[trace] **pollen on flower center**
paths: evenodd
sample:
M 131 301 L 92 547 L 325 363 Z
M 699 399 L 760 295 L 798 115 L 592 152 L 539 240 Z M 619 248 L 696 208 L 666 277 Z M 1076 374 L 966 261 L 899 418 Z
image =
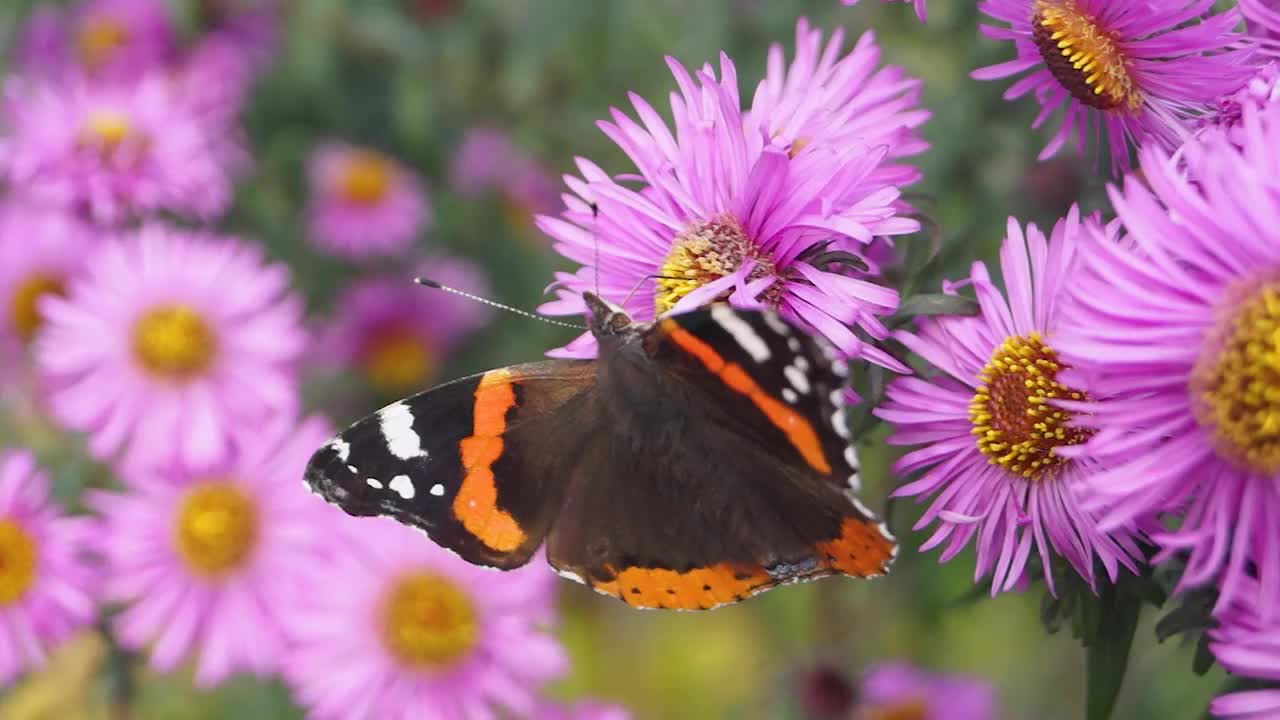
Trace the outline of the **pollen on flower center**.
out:
M 216 339 L 206 320 L 192 308 L 181 304 L 159 306 L 143 314 L 135 324 L 133 335 L 135 355 L 142 366 L 159 376 L 172 379 L 186 379 L 206 369 L 213 359 L 216 349 Z
M 79 30 L 76 43 L 81 62 L 90 69 L 95 69 L 109 60 L 116 50 L 125 45 L 128 40 L 128 30 L 122 23 L 111 17 L 95 17 L 85 21 Z
M 760 252 L 746 235 L 737 220 L 727 215 L 718 218 L 692 224 L 676 237 L 672 247 L 659 270 L 655 298 L 655 313 L 661 314 L 673 308 L 681 298 L 700 287 L 733 273 L 748 259 L 756 262 L 747 279 L 753 280 L 776 273 L 776 267 L 770 258 Z M 761 299 L 776 305 L 778 292 L 776 285 L 763 292 Z
M 436 365 L 436 356 L 425 340 L 414 333 L 401 329 L 393 329 L 376 335 L 364 351 L 362 360 L 368 380 L 375 388 L 388 394 L 399 393 L 420 385 L 429 377 Z
M 1085 395 L 1056 381 L 1056 375 L 1066 366 L 1059 361 L 1053 349 L 1045 345 L 1037 332 L 1025 337 L 1008 337 L 995 351 L 980 375 L 981 384 L 970 402 L 969 414 L 980 451 L 988 457 L 990 463 L 999 465 L 1014 474 L 1035 481 L 1066 461 L 1054 452 L 1057 447 L 1079 444 L 1087 440 L 1091 433 L 1086 429 L 1067 426 L 1072 413 L 1052 405 L 1052 401 L 1064 399 L 1083 400 Z
M 132 124 L 129 117 L 125 113 L 112 110 L 98 110 L 89 114 L 84 123 L 82 134 L 90 145 L 109 151 L 119 146 L 127 140 L 133 132 Z
M 872 708 L 868 714 L 868 720 L 926 720 L 929 716 L 929 707 L 925 701 L 917 699 L 908 699 L 906 700 Z
M 19 285 L 10 298 L 10 317 L 15 333 L 25 342 L 31 340 L 44 321 L 38 310 L 38 300 L 48 294 L 62 295 L 66 292 L 63 277 L 42 273 L 34 273 Z
M 37 562 L 35 542 L 29 534 L 12 521 L 0 519 L 0 607 L 4 607 L 20 600 L 34 583 Z
M 363 205 L 374 205 L 382 201 L 386 195 L 391 184 L 393 169 L 389 161 L 377 153 L 366 151 L 354 151 L 345 161 L 339 184 L 342 197 L 351 203 Z
M 1129 61 L 1116 39 L 1098 24 L 1094 18 L 1079 8 L 1074 0 L 1036 0 L 1032 20 L 1033 38 L 1050 72 L 1080 102 L 1101 110 L 1125 109 L 1136 113 L 1142 107 L 1143 97 L 1130 72 Z
M 422 572 L 406 576 L 393 586 L 385 601 L 383 617 L 384 639 L 389 650 L 406 665 L 427 669 L 437 669 L 450 665 L 472 650 L 477 640 L 478 628 L 475 609 L 469 597 L 454 583 L 436 574 Z
M 203 482 L 187 492 L 179 509 L 176 531 L 176 543 L 179 553 L 193 571 L 204 576 L 219 576 L 240 567 L 253 549 L 258 533 L 258 517 L 253 500 L 232 483 L 221 480 Z
M 1231 312 L 1209 337 L 1205 349 L 1191 374 L 1190 390 L 1197 419 L 1211 433 L 1216 447 L 1221 454 L 1249 469 L 1270 474 L 1280 469 L 1280 281 L 1253 286 L 1240 302 L 1223 303 Z

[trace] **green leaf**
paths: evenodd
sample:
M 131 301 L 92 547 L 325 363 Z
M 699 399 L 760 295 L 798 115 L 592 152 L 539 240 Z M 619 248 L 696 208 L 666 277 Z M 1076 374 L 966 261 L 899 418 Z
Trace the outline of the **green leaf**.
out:
M 910 297 L 901 303 L 895 315 L 895 319 L 902 319 L 921 316 L 958 315 L 971 316 L 978 314 L 979 306 L 975 300 L 958 295 L 940 294 L 919 294 Z
M 1140 596 L 1115 586 L 1105 585 L 1101 590 L 1096 607 L 1096 616 L 1090 619 L 1096 626 L 1096 633 L 1087 637 L 1086 662 L 1086 720 L 1109 720 L 1115 707 L 1123 681 L 1143 602 Z

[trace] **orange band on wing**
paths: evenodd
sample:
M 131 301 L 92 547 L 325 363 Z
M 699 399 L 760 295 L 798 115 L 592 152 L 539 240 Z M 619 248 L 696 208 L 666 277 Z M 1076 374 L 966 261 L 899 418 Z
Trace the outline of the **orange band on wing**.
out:
M 830 474 L 832 470 L 823 452 L 817 436 L 811 424 L 801 415 L 784 403 L 766 394 L 741 366 L 727 361 L 709 345 L 684 329 L 674 319 L 668 318 L 661 321 L 662 330 L 681 348 L 698 359 L 711 372 L 717 375 L 733 390 L 748 397 L 766 416 L 770 422 L 784 432 L 791 443 L 813 469 L 825 475 Z
M 684 573 L 669 569 L 632 567 L 622 569 L 611 581 L 590 583 L 595 590 L 616 596 L 634 607 L 676 609 L 706 609 L 739 600 L 777 583 L 761 568 L 744 568 L 723 563 L 708 567 L 692 569 Z
M 881 531 L 875 523 L 859 517 L 848 516 L 844 518 L 841 527 L 841 536 L 834 540 L 818 544 L 817 548 L 826 566 L 842 574 L 860 577 L 879 575 L 887 572 L 892 556 L 894 545 Z
M 501 455 L 504 447 L 503 434 L 506 430 L 506 414 L 517 402 L 509 373 L 503 369 L 485 373 L 474 392 L 473 433 L 459 442 L 459 452 L 465 475 L 452 506 L 454 514 L 466 529 L 492 550 L 510 553 L 526 541 L 526 535 L 511 515 L 497 507 L 497 491 L 492 465 Z

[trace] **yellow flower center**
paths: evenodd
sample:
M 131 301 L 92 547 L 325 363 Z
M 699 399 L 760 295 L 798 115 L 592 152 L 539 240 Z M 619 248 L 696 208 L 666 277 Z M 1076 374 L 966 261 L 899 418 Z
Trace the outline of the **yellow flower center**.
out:
M 1099 26 L 1093 17 L 1079 9 L 1074 0 L 1035 0 L 1032 20 L 1033 38 L 1050 72 L 1075 98 L 1086 105 L 1102 110 L 1124 109 L 1135 113 L 1141 109 L 1144 97 L 1130 73 L 1130 63 L 1115 37 Z
M 38 309 L 38 300 L 47 294 L 63 295 L 65 291 L 65 283 L 61 277 L 44 273 L 34 273 L 21 283 L 13 293 L 10 302 L 10 318 L 16 334 L 25 342 L 29 342 L 43 323 L 43 318 Z
M 364 352 L 363 363 L 367 378 L 376 389 L 387 394 L 399 394 L 422 385 L 433 373 L 436 367 L 436 357 L 430 346 L 418 336 L 405 330 L 397 329 L 377 334 Z
M 37 560 L 34 540 L 26 531 L 10 520 L 0 519 L 0 608 L 18 602 L 34 584 Z
M 1067 426 L 1072 414 L 1055 406 L 1051 402 L 1060 399 L 1083 400 L 1085 395 L 1062 384 L 1054 378 L 1066 366 L 1059 361 L 1053 349 L 1044 345 L 1038 332 L 1025 337 L 1008 337 L 995 351 L 980 375 L 981 382 L 970 404 L 969 413 L 978 447 L 989 461 L 1016 475 L 1035 481 L 1067 461 L 1054 453 L 1057 447 L 1084 443 L 1092 433 L 1087 429 Z
M 112 153 L 136 136 L 133 126 L 128 115 L 120 111 L 103 109 L 90 112 L 85 120 L 81 131 L 82 143 L 88 147 L 95 148 L 105 155 Z M 131 145 L 141 145 L 136 139 Z
M 423 669 L 438 669 L 454 663 L 473 649 L 478 633 L 475 609 L 469 597 L 452 581 L 428 572 L 409 574 L 394 585 L 386 598 L 383 617 L 384 640 L 392 653 L 407 665 Z
M 1229 314 L 1210 336 L 1204 352 L 1192 370 L 1190 388 L 1197 420 L 1210 431 L 1218 453 L 1251 470 L 1271 475 L 1280 469 L 1280 281 L 1251 285 L 1247 293 L 1229 293 L 1232 302 L 1223 303 Z
M 693 223 L 675 238 L 672 248 L 659 269 L 655 297 L 655 310 L 657 314 L 665 313 L 674 307 L 681 298 L 700 287 L 733 273 L 749 258 L 756 263 L 747 280 L 754 280 L 774 273 L 776 268 L 770 258 L 760 253 L 735 218 L 723 216 L 712 220 Z M 776 304 L 779 292 L 775 285 L 764 292 L 763 299 L 772 304 Z
M 914 699 L 910 699 L 887 705 L 873 707 L 867 714 L 867 720 L 926 720 L 929 716 L 929 708 L 927 703 L 922 700 Z
M 234 484 L 221 480 L 213 480 L 198 484 L 188 491 L 182 501 L 177 518 L 176 545 L 180 555 L 190 568 L 198 574 L 209 577 L 217 577 L 240 568 L 254 547 L 258 532 L 258 518 L 253 500 Z
M 159 306 L 143 314 L 135 324 L 133 336 L 135 354 L 141 365 L 156 375 L 167 379 L 187 379 L 205 370 L 210 364 L 216 352 L 216 339 L 206 320 L 190 307 L 180 304 Z
M 114 17 L 100 16 L 87 19 L 80 28 L 77 34 L 76 43 L 81 62 L 90 70 L 95 69 L 109 61 L 112 55 L 128 42 L 128 32 L 126 27 Z
M 393 178 L 394 170 L 389 160 L 377 153 L 369 151 L 354 151 L 345 163 L 339 185 L 342 197 L 353 204 L 374 205 L 382 201 L 388 192 Z

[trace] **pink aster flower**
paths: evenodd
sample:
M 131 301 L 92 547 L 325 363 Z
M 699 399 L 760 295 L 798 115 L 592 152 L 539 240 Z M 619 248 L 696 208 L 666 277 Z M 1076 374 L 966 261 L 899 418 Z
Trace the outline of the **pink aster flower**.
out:
M 1177 512 L 1183 517 L 1177 530 L 1153 534 L 1167 555 L 1187 554 L 1182 588 L 1214 582 L 1220 590 L 1219 608 L 1234 602 L 1255 566 L 1262 590 L 1258 612 L 1269 621 L 1280 617 L 1280 439 L 1280 384 L 1275 371 L 1276 327 L 1280 320 L 1280 156 L 1280 105 L 1244 109 L 1240 148 L 1224 133 L 1210 133 L 1184 147 L 1175 161 L 1156 147 L 1142 150 L 1144 181 L 1131 177 L 1109 193 L 1125 237 L 1092 243 L 1072 286 L 1079 303 L 1059 345 L 1068 362 L 1093 366 L 1095 395 L 1107 402 L 1085 405 L 1081 420 L 1097 431 L 1081 454 L 1104 459 L 1111 467 L 1089 479 L 1090 503 L 1105 507 L 1102 524 L 1110 528 L 1158 512 Z
M 102 517 L 103 531 L 98 544 L 107 554 L 110 573 L 103 589 L 108 599 L 125 607 L 115 621 L 117 635 L 126 648 L 149 649 L 152 668 L 167 673 L 189 657 L 195 660 L 195 682 L 204 688 L 219 683 L 234 672 L 245 671 L 261 676 L 276 672 L 285 651 L 284 619 L 296 610 L 310 576 L 327 572 L 335 543 L 330 523 L 338 518 L 302 490 L 298 483 L 310 454 L 332 434 L 326 420 L 314 416 L 299 423 L 284 415 L 239 428 L 234 455 L 208 472 L 194 475 L 126 472 L 127 493 L 95 493 L 89 500 Z
M 976 70 L 972 76 L 985 81 L 1027 73 L 1006 90 L 1005 99 L 1013 100 L 1033 92 L 1042 109 L 1032 126 L 1038 128 L 1060 109 L 1064 110 L 1062 124 L 1039 157 L 1043 160 L 1053 155 L 1075 135 L 1082 150 L 1089 136 L 1101 135 L 1115 172 L 1129 167 L 1130 148 L 1151 141 L 1171 150 L 1189 135 L 1188 119 L 1209 110 L 1215 98 L 1237 90 L 1250 73 L 1236 11 L 1211 14 L 1213 0 L 1177 0 L 1155 4 L 1145 0 L 982 0 L 977 6 L 985 14 L 1009 27 L 983 25 L 982 32 L 990 38 L 1014 42 L 1017 59 Z
M 1246 17 L 1249 33 L 1259 40 L 1259 47 L 1265 53 L 1271 56 L 1275 56 L 1280 53 L 1280 3 L 1275 0 L 1240 0 L 1239 7 L 1242 13 Z
M 9 686 L 22 671 L 44 665 L 48 651 L 94 621 L 96 605 L 93 591 L 97 583 L 97 571 L 88 555 L 98 536 L 90 519 L 65 517 L 51 499 L 48 476 L 37 468 L 32 453 L 25 451 L 0 452 L 0 570 L 0 685 Z
M 510 167 L 510 159 L 516 155 L 516 150 L 508 135 L 499 128 L 487 126 L 476 126 L 465 130 L 451 164 L 450 182 L 453 189 L 464 195 L 475 195 L 487 192 L 500 185 Z
M 95 75 L 132 78 L 167 63 L 175 54 L 176 31 L 164 0 L 86 0 L 72 11 L 69 23 L 69 44 L 74 55 L 74 62 L 78 67 Z
M 341 292 L 335 303 L 338 313 L 325 335 L 323 355 L 347 367 L 358 368 L 373 388 L 387 395 L 401 395 L 424 388 L 434 380 L 444 358 L 461 340 L 487 322 L 491 314 L 487 306 L 436 289 L 426 288 L 412 282 L 408 273 L 361 280 Z M 480 270 L 465 260 L 440 256 L 418 263 L 417 274 L 443 284 L 483 296 L 489 291 Z
M 316 718 L 376 718 L 388 720 L 430 717 L 446 720 L 493 717 L 496 705 L 524 718 L 536 708 L 535 689 L 567 669 L 566 653 L 543 628 L 551 618 L 554 577 L 535 561 L 521 569 L 500 573 L 468 564 L 425 539 L 420 533 L 385 518 L 340 520 L 352 552 L 343 554 L 316 576 L 302 602 L 289 610 L 293 649 L 283 672 L 297 699 Z
M 1066 459 L 1062 451 L 1089 438 L 1087 432 L 1075 426 L 1072 414 L 1055 406 L 1060 400 L 1085 399 L 1067 365 L 1058 358 L 1058 329 L 1071 312 L 1062 295 L 1078 257 L 1082 223 L 1075 207 L 1047 238 L 1034 224 L 1024 230 L 1010 217 L 999 261 L 1008 299 L 1001 294 L 982 262 L 975 263 L 969 279 L 982 310 L 976 317 L 936 317 L 922 321 L 918 335 L 897 333 L 899 340 L 942 372 L 938 379 L 898 378 L 888 388 L 886 402 L 874 412 L 896 428 L 891 444 L 924 446 L 903 456 L 893 468 L 900 477 L 923 470 L 920 478 L 898 489 L 894 495 L 934 499 L 916 526 L 917 530 L 936 523 L 937 529 L 921 550 L 945 545 L 940 561 L 949 561 L 976 537 L 977 561 L 975 579 L 991 575 L 992 593 L 1013 589 L 1021 580 L 1033 547 L 1042 562 L 1050 592 L 1055 592 L 1050 555 L 1059 555 L 1092 585 L 1096 584 L 1095 559 L 1101 562 L 1109 579 L 1115 580 L 1120 564 L 1133 570 L 1141 555 L 1127 527 L 1110 534 L 1098 530 L 1094 516 L 1081 507 L 1076 489 L 1101 469 L 1089 456 Z
M 393 159 L 377 151 L 334 142 L 320 144 L 313 152 L 309 162 L 310 202 L 308 213 L 309 237 L 318 248 L 342 257 L 355 258 L 399 253 L 409 249 L 418 233 L 430 222 L 431 212 L 422 183 L 416 175 Z
M 100 221 L 119 222 L 131 214 L 165 210 L 206 220 L 216 217 L 228 207 L 231 197 L 227 150 L 222 138 L 232 130 L 211 125 L 188 104 L 166 76 L 152 75 L 132 83 L 95 83 L 79 77 L 52 84 L 10 82 L 3 112 L 10 133 L 0 140 L 0 177 L 21 188 L 33 199 L 85 212 Z
M 927 15 L 926 0 L 898 0 L 901 2 L 914 2 L 916 13 L 921 22 L 927 22 Z M 857 5 L 860 0 L 842 0 L 842 3 L 847 6 Z M 884 2 L 890 2 L 894 0 L 881 0 Z
M 796 58 L 788 70 L 778 50 L 749 113 L 741 109 L 735 65 L 722 54 L 718 74 L 708 65 L 692 75 L 674 59 L 667 59 L 680 91 L 671 97 L 675 134 L 644 99 L 630 95 L 639 123 L 618 110 L 598 126 L 629 156 L 639 172 L 614 178 L 586 159 L 576 161 L 582 178 L 565 177 L 575 196 L 566 196 L 568 208 L 559 218 L 540 216 L 538 226 L 556 240 L 555 250 L 584 266 L 574 274 L 558 273 L 559 298 L 541 308 L 552 314 L 582 314 L 581 291 L 596 289 L 642 321 L 668 311 L 695 308 L 721 296 L 741 307 L 768 306 L 826 336 L 846 354 L 905 371 L 897 361 L 853 334 L 856 327 L 877 339 L 887 335 L 878 318 L 897 309 L 897 291 L 849 274 L 849 263 L 831 260 L 828 250 L 858 255 L 875 236 L 914 233 L 920 224 L 899 216 L 899 189 L 876 176 L 884 160 L 896 152 L 883 141 L 915 118 L 895 107 L 898 98 L 913 91 L 910 85 L 887 86 L 887 96 L 860 95 L 876 81 L 868 79 L 867 40 L 841 58 L 839 32 L 816 59 L 820 39 L 801 20 Z M 594 340 L 587 334 L 553 354 L 582 357 L 595 355 Z M 843 104 L 852 102 L 878 119 L 849 133 L 845 124 L 861 121 L 842 112 Z
M 997 698 L 990 683 L 977 678 L 928 672 L 903 663 L 886 663 L 873 668 L 865 673 L 859 695 L 861 714 L 855 714 L 855 718 L 918 718 L 922 720 L 996 720 L 999 716 Z
M 1280 621 L 1265 622 L 1255 604 L 1249 600 L 1262 596 L 1256 581 L 1250 578 L 1233 604 L 1221 615 L 1219 626 L 1209 631 L 1211 639 L 1210 648 L 1217 661 L 1231 673 L 1238 676 L 1280 683 Z M 1210 705 L 1210 711 L 1214 716 L 1242 720 L 1263 720 L 1280 716 L 1280 687 L 1276 688 L 1233 692 L 1215 698 Z
M 1197 120 L 1197 129 L 1201 131 L 1219 129 L 1227 133 L 1234 144 L 1241 145 L 1244 141 L 1242 134 L 1244 108 L 1249 107 L 1259 110 L 1270 104 L 1280 101 L 1280 61 L 1272 61 L 1260 66 L 1241 89 L 1218 100 L 1214 113 Z
M 28 204 L 20 199 L 9 198 L 0 209 L 0 335 L 6 343 L 21 346 L 29 344 L 43 323 L 38 301 L 47 294 L 64 294 L 68 283 L 82 268 L 86 254 L 93 247 L 97 238 L 92 228 L 74 216 Z
M 298 402 L 294 366 L 306 344 L 299 299 L 288 291 L 289 275 L 285 266 L 264 264 L 261 251 L 237 240 L 148 225 L 105 245 L 86 261 L 86 272 L 69 284 L 66 298 L 49 296 L 39 305 L 47 321 L 36 340 L 37 365 L 47 383 L 50 412 L 64 427 L 89 433 L 89 448 L 96 457 L 107 458 L 123 451 L 125 460 L 141 463 L 176 463 L 201 469 L 226 458 L 233 428 L 254 424 L 278 412 L 291 412 Z

